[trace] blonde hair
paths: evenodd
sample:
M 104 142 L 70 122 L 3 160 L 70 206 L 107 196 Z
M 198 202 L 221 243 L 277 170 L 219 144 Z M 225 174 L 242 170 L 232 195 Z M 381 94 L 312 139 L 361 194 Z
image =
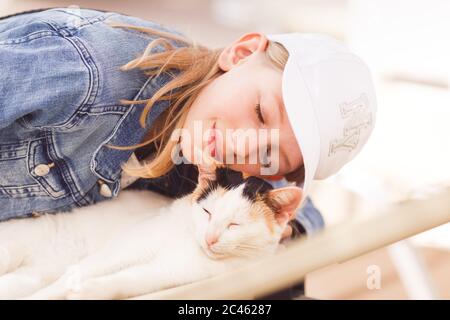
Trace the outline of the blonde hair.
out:
M 158 76 L 163 72 L 170 74 L 174 77 L 163 86 L 149 99 L 136 101 L 122 100 L 122 103 L 130 105 L 139 104 L 145 105 L 140 117 L 140 125 L 145 129 L 146 119 L 148 114 L 155 103 L 164 100 L 169 100 L 170 105 L 155 121 L 141 143 L 131 146 L 122 147 L 109 145 L 110 148 L 125 150 L 139 148 L 153 143 L 156 148 L 155 153 L 150 161 L 144 161 L 137 166 L 124 163 L 121 168 L 129 175 L 145 178 L 154 178 L 167 174 L 174 166 L 171 155 L 173 148 L 179 143 L 171 136 L 175 129 L 182 129 L 190 107 L 198 96 L 202 89 L 224 72 L 218 65 L 218 59 L 224 48 L 211 49 L 198 44 L 183 36 L 150 28 L 146 28 L 109 22 L 111 26 L 130 29 L 157 36 L 155 40 L 151 41 L 140 57 L 133 60 L 120 68 L 124 71 L 139 68 L 148 76 Z M 288 52 L 281 44 L 270 41 L 266 50 L 266 55 L 275 66 L 283 70 L 288 58 Z M 299 178 L 297 170 L 285 176 L 290 181 L 295 181 Z M 165 51 L 152 52 L 153 49 L 161 44 Z M 175 47 L 169 40 L 182 43 L 182 47 Z M 171 74 L 170 70 L 176 70 L 180 72 L 175 77 Z

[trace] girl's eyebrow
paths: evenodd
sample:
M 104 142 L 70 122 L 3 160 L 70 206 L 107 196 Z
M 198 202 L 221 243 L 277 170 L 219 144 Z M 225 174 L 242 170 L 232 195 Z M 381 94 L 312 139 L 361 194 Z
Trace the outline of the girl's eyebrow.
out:
M 283 100 L 279 94 L 277 93 L 274 94 L 277 103 L 276 103 L 278 110 L 279 115 L 280 123 L 282 123 L 284 119 L 284 104 Z

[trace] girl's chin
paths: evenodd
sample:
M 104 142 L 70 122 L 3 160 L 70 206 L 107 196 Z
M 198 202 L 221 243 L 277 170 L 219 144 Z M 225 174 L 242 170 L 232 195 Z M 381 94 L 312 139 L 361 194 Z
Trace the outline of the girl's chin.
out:
M 190 163 L 196 165 L 197 165 L 200 163 L 201 159 L 199 159 L 199 156 L 195 157 L 194 156 L 194 146 L 192 146 L 192 145 L 187 148 L 184 148 L 182 142 L 181 145 L 181 150 L 183 157 L 184 158 Z M 189 150 L 190 148 L 190 152 L 186 152 L 183 150 Z

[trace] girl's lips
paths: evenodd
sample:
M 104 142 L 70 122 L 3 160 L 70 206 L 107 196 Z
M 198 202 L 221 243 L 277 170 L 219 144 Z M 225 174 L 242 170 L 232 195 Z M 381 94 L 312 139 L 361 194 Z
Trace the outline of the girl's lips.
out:
M 215 140 L 215 126 L 216 122 L 214 122 L 213 125 L 210 130 L 211 130 L 210 133 L 209 139 L 208 140 L 208 144 L 210 144 L 213 140 L 214 138 Z

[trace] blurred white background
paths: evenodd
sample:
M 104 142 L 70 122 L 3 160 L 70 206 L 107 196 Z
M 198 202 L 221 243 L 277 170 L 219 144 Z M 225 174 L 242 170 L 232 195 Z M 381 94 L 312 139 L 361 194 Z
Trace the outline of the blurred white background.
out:
M 309 0 L 189 0 L 116 1 L 100 0 L 69 1 L 53 0 L 0 0 L 0 16 L 29 9 L 74 5 L 82 7 L 116 11 L 137 16 L 172 26 L 187 34 L 202 44 L 217 47 L 223 46 L 239 37 L 243 32 L 258 31 L 266 33 L 287 32 L 318 32 L 330 34 L 346 42 L 350 48 L 367 62 L 373 73 L 378 99 L 378 116 L 375 131 L 361 155 L 348 165 L 337 175 L 324 181 L 316 182 L 312 196 L 315 203 L 322 212 L 328 226 L 360 216 L 369 216 L 377 213 L 393 203 L 414 198 L 426 198 L 450 186 L 450 0 Z M 424 253 L 427 257 L 432 255 L 434 263 L 430 268 L 446 266 L 450 267 L 448 250 L 450 246 L 450 225 L 446 225 L 415 237 L 412 242 L 423 247 L 440 248 L 438 260 L 436 251 Z M 406 295 L 401 286 L 395 286 L 380 295 L 349 289 L 346 296 L 343 292 L 345 285 L 335 281 L 335 285 L 341 289 L 333 291 L 328 283 L 327 289 L 317 284 L 330 275 L 324 271 L 322 278 L 316 277 L 311 287 L 311 293 L 318 297 L 402 298 Z M 334 269 L 331 274 L 340 275 L 347 280 L 353 278 L 349 270 L 357 267 L 357 262 L 345 269 Z M 450 299 L 450 284 L 448 280 L 438 279 L 442 286 L 440 294 Z M 379 251 L 377 260 L 388 259 Z

